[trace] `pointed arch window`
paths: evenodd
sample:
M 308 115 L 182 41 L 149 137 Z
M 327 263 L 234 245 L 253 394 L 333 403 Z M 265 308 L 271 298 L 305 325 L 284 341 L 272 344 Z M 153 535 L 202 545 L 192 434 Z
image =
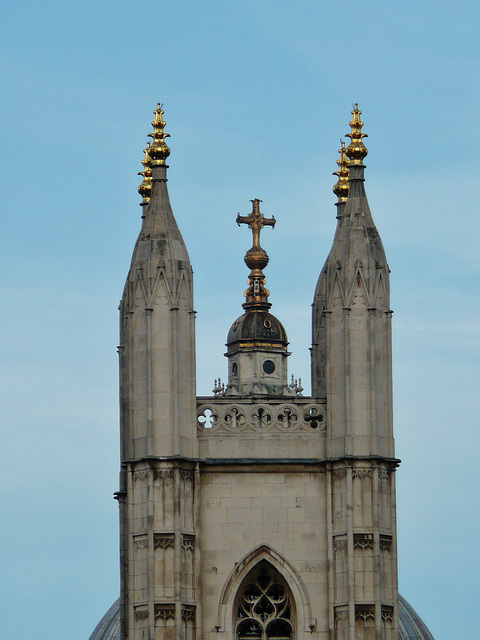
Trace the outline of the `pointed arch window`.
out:
M 234 622 L 235 623 L 235 640 L 294 640 L 293 599 L 289 588 L 285 581 L 275 569 L 267 561 L 262 561 L 250 571 L 241 584 L 237 597 Z

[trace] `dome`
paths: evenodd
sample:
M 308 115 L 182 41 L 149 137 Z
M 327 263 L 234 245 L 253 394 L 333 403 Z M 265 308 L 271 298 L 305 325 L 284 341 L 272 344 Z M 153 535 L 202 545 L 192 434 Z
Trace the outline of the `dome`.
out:
M 278 344 L 279 347 L 286 347 L 288 343 L 288 339 L 285 329 L 280 321 L 274 316 L 266 310 L 250 310 L 245 313 L 236 320 L 231 327 L 228 333 L 227 340 L 227 346 L 229 348 L 239 342 L 253 342 L 257 344 L 262 342 Z
M 399 640 L 434 640 L 433 636 L 415 611 L 407 601 L 399 594 Z
M 90 637 L 89 640 L 120 640 L 120 613 L 119 598 L 109 609 L 97 625 Z
M 434 640 L 432 635 L 418 615 L 408 602 L 399 594 L 399 640 Z M 90 640 L 120 640 L 120 624 L 119 601 L 118 599 L 110 608 L 96 627 L 89 639 Z

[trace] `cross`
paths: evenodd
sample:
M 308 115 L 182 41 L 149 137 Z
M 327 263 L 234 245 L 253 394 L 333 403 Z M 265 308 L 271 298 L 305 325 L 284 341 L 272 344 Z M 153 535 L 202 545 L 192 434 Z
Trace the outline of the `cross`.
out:
M 237 224 L 247 224 L 252 231 L 253 237 L 253 247 L 260 247 L 259 239 L 261 229 L 265 226 L 269 226 L 274 227 L 276 222 L 275 218 L 265 218 L 263 214 L 260 212 L 259 203 L 262 202 L 260 199 L 256 198 L 252 200 L 252 212 L 247 216 L 241 216 L 239 212 L 236 219 Z

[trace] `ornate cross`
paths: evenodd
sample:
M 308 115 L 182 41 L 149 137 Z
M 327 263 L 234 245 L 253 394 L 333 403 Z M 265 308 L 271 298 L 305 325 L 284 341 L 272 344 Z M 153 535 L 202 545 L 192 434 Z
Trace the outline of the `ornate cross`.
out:
M 260 211 L 259 203 L 262 202 L 260 199 L 256 198 L 252 200 L 252 212 L 247 216 L 237 215 L 236 221 L 238 225 L 243 224 L 247 224 L 252 231 L 253 237 L 253 247 L 260 247 L 259 239 L 261 229 L 265 226 L 269 226 L 274 227 L 276 222 L 275 218 L 266 218 Z

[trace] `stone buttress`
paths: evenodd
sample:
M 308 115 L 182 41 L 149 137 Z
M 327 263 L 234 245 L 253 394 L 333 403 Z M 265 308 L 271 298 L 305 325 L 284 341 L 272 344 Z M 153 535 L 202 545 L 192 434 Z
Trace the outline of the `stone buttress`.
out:
M 395 459 L 392 418 L 391 314 L 389 295 L 389 270 L 381 240 L 372 218 L 364 187 L 364 157 L 368 154 L 362 140 L 360 113 L 356 104 L 351 122 L 350 145 L 340 150 L 338 182 L 334 190 L 338 197 L 337 226 L 332 248 L 320 275 L 314 296 L 312 326 L 312 388 L 314 397 L 326 398 L 328 429 L 326 446 L 327 528 L 329 568 L 328 589 L 330 638 L 337 640 L 354 640 L 370 638 L 378 640 L 395 640 L 398 634 L 395 489 L 394 471 L 399 462 Z
M 195 637 L 199 613 L 197 536 L 198 504 L 197 492 L 198 480 L 195 385 L 195 345 L 192 270 L 187 251 L 173 214 L 167 190 L 166 159 L 170 153 L 165 141 L 163 113 L 159 105 L 155 112 L 153 142 L 145 151 L 143 181 L 139 189 L 142 196 L 143 220 L 120 305 L 120 348 L 121 469 L 119 490 L 121 547 L 121 637 L 132 640 L 175 639 L 189 640 Z

